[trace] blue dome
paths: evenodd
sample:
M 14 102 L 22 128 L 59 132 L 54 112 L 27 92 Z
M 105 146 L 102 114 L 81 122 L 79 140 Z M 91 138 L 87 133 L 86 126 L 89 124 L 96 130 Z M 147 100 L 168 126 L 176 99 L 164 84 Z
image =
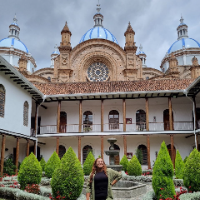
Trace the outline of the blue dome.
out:
M 117 44 L 118 44 L 118 42 L 114 35 L 108 30 L 107 29 L 100 26 L 97 26 L 93 28 L 86 32 L 81 39 L 79 43 L 83 42 L 90 39 L 106 39 L 111 41 Z
M 146 55 L 145 52 L 141 51 L 139 51 L 137 55 L 144 54 Z
M 59 56 L 60 52 L 56 50 L 53 52 L 51 53 L 54 54 L 58 54 Z
M 168 51 L 168 55 L 169 54 L 176 51 L 181 49 L 184 48 L 200 48 L 200 43 L 197 41 L 191 38 L 183 38 L 179 40 L 178 40 L 172 44 Z
M 0 41 L 0 47 L 6 47 L 10 48 L 12 47 L 16 49 L 18 49 L 27 53 L 29 53 L 28 49 L 24 43 L 19 40 L 15 38 L 9 37 L 11 38 L 5 38 L 1 40 Z

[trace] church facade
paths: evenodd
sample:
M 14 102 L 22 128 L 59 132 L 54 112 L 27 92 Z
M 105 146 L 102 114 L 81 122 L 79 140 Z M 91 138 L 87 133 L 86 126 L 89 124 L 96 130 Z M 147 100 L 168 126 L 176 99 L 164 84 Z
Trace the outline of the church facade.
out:
M 61 158 L 68 147 L 72 147 L 83 165 L 89 151 L 92 150 L 95 157 L 102 156 L 108 165 L 110 159 L 105 155 L 104 151 L 109 149 L 108 138 L 113 137 L 117 139 L 115 149 L 121 150 L 119 156 L 115 156 L 115 164 L 119 164 L 120 159 L 126 154 L 129 159 L 134 155 L 137 149 L 141 149 L 143 156 L 142 164 L 144 168 L 151 168 L 155 162 L 162 140 L 166 142 L 171 158 L 174 164 L 177 148 L 185 159 L 194 147 L 198 148 L 198 135 L 200 131 L 200 66 L 198 62 L 200 55 L 200 46 L 197 41 L 188 37 L 188 28 L 181 17 L 181 24 L 177 27 L 178 39 L 170 48 L 161 63 L 161 71 L 147 67 L 146 62 L 147 56 L 140 45 L 138 52 L 134 38 L 135 32 L 129 22 L 127 29 L 124 34 L 126 42 L 124 48 L 120 47 L 114 35 L 103 26 L 103 16 L 100 12 L 100 7 L 98 4 L 97 11 L 93 18 L 95 26 L 85 33 L 77 46 L 71 48 L 71 32 L 66 22 L 61 32 L 61 41 L 59 47 L 56 46 L 51 56 L 51 67 L 36 70 L 35 60 L 24 46 L 19 48 L 18 43 L 23 44 L 19 39 L 19 27 L 15 17 L 13 22 L 10 26 L 10 33 L 9 37 L 0 41 L 0 132 L 2 136 L 0 140 L 2 144 L 1 153 L 1 174 L 4 159 L 12 154 L 16 165 L 32 151 L 39 157 L 43 156 L 46 162 L 55 150 Z M 12 58 L 18 59 L 18 63 L 14 62 Z

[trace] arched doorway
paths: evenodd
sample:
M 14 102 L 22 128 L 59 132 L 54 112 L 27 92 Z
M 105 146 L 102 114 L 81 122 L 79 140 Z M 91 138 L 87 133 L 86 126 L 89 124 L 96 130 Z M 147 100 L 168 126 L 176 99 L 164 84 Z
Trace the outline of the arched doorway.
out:
M 117 156 L 114 156 L 114 161 L 115 165 L 119 165 L 120 160 L 120 156 L 119 155 L 115 155 Z M 114 150 L 120 150 L 119 146 L 115 144 L 114 145 Z M 109 149 L 109 151 L 111 147 L 110 145 Z M 120 155 L 120 152 L 119 153 Z
M 168 144 L 167 147 L 169 154 L 171 158 L 172 161 L 172 151 L 171 144 Z M 174 162 L 175 164 L 176 153 L 176 149 L 174 145 Z
M 61 113 L 60 111 L 60 133 L 66 133 L 67 129 L 67 113 L 62 111 Z
M 109 123 L 109 130 L 119 129 L 119 112 L 115 110 L 113 110 L 109 112 L 109 117 L 108 115 Z
M 144 165 L 147 165 L 148 164 L 147 159 L 147 147 L 144 145 L 140 145 L 139 144 L 138 149 L 141 150 L 142 154 L 142 163 L 140 164 Z
M 83 164 L 84 163 L 86 159 L 88 154 L 89 154 L 90 151 L 93 151 L 92 147 L 89 145 L 87 145 L 83 147 L 83 152 L 82 150 L 83 153 L 83 157 L 82 155 L 83 160 Z
M 92 131 L 93 119 L 93 113 L 91 111 L 87 111 L 83 113 L 83 128 L 84 132 L 88 132 Z
M 145 111 L 140 109 L 140 111 L 139 109 L 136 113 L 136 126 L 138 131 L 144 131 L 142 130 L 146 129 L 146 112 Z
M 66 148 L 62 145 L 59 145 L 59 154 L 60 160 L 66 152 Z
M 163 118 L 164 126 L 164 130 L 170 130 L 169 116 L 169 109 L 167 109 L 163 111 Z M 172 122 L 174 123 L 173 111 L 172 114 Z

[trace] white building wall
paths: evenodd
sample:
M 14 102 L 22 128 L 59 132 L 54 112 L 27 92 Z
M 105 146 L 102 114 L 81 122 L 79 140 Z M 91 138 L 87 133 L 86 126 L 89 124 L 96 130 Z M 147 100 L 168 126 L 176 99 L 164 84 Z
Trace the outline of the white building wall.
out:
M 4 87 L 6 92 L 5 101 L 5 113 L 4 118 L 0 117 L 0 128 L 5 130 L 14 132 L 30 136 L 31 120 L 32 101 L 32 97 L 18 85 L 13 82 L 9 77 L 4 75 L 4 73 L 0 72 L 0 82 Z M 24 102 L 27 101 L 29 105 L 28 126 L 24 126 L 23 123 L 23 110 Z

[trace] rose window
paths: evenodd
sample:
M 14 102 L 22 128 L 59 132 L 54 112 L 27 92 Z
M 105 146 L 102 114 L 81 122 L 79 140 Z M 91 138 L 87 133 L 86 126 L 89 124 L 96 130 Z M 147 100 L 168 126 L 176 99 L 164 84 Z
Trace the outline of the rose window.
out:
M 109 77 L 109 70 L 107 66 L 103 63 L 99 62 L 95 62 L 97 63 L 93 63 L 92 66 L 91 64 L 87 71 L 87 75 L 89 80 L 93 82 L 106 81 Z

